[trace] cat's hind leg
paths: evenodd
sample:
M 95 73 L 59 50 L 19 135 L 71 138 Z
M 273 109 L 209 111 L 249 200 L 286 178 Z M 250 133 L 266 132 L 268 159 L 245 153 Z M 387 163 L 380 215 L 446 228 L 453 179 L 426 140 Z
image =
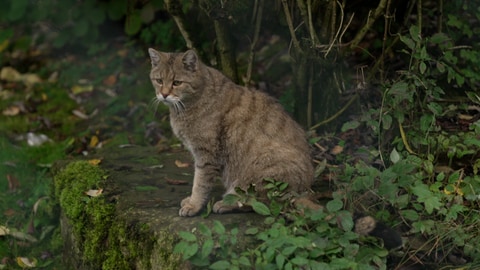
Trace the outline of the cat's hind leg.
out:
M 245 205 L 239 204 L 238 202 L 232 205 L 233 204 L 227 204 L 222 200 L 220 200 L 215 203 L 213 207 L 213 212 L 219 214 L 233 213 L 244 212 L 249 212 L 253 211 L 252 207 Z

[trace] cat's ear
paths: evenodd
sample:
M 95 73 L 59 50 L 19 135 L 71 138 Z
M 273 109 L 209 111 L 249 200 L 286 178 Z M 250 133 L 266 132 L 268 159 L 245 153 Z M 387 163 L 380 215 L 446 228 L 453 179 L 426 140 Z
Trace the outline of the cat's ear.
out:
M 160 61 L 160 53 L 157 51 L 151 48 L 149 48 L 148 51 L 150 56 L 152 67 L 156 67 L 159 63 Z
M 192 50 L 187 50 L 189 51 L 185 52 L 182 58 L 182 61 L 186 70 L 193 72 L 197 70 L 199 65 L 198 61 L 199 62 L 197 54 Z

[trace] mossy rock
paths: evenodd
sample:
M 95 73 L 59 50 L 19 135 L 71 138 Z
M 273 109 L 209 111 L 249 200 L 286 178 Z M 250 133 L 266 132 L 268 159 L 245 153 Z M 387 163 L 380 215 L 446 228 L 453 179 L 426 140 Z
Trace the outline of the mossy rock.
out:
M 263 221 L 262 217 L 253 213 L 221 215 L 211 215 L 206 218 L 199 217 L 187 218 L 178 216 L 180 201 L 191 192 L 193 173 L 192 165 L 186 168 L 177 168 L 178 162 L 193 164 L 190 155 L 185 152 L 158 154 L 153 148 L 136 146 L 129 148 L 112 147 L 104 149 L 92 157 L 92 160 L 81 160 L 70 162 L 60 162 L 59 168 L 54 170 L 54 186 L 52 195 L 61 208 L 61 224 L 65 250 L 64 258 L 66 265 L 74 269 L 184 269 L 188 267 L 179 254 L 174 254 L 173 249 L 177 240 L 176 231 L 193 231 L 201 222 L 211 227 L 214 220 L 219 220 L 228 228 L 237 228 L 241 231 L 252 225 L 259 224 Z M 85 194 L 90 190 L 103 190 L 100 196 L 93 197 Z M 213 193 L 218 200 L 222 192 L 221 183 Z M 248 245 L 247 236 L 240 245 Z M 94 165 L 97 160 L 101 160 L 100 164 Z

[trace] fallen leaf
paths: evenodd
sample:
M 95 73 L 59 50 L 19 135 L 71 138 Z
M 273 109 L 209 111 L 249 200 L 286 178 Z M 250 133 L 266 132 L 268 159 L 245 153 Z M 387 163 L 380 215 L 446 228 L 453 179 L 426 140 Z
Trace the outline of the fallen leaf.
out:
M 15 192 L 18 187 L 20 186 L 20 182 L 19 181 L 15 176 L 8 174 L 7 175 L 8 187 L 10 192 Z
M 30 146 L 38 146 L 43 144 L 46 142 L 51 141 L 46 135 L 42 134 L 37 134 L 30 132 L 28 133 L 27 134 L 27 144 Z
M 49 198 L 48 196 L 44 196 L 44 197 L 39 198 L 35 203 L 33 207 L 33 215 L 36 215 L 36 213 L 38 209 L 39 204 L 44 200 L 48 199 Z
M 335 145 L 331 151 L 331 154 L 336 155 L 340 154 L 341 153 L 342 153 L 344 148 L 342 146 L 336 145 L 336 147 Z
M 190 182 L 183 180 L 167 179 L 166 182 L 167 180 L 167 184 L 172 185 L 186 185 Z
M 179 160 L 175 160 L 175 165 L 179 168 L 185 168 L 189 167 L 189 165 L 191 164 L 182 162 Z
M 82 112 L 78 110 L 73 110 L 72 113 L 76 116 L 82 119 L 89 119 L 89 116 Z
M 30 87 L 37 83 L 39 83 L 42 81 L 39 76 L 35 74 L 28 73 L 21 76 L 21 81 L 28 87 Z
M 71 88 L 72 93 L 76 95 L 86 92 L 92 92 L 93 90 L 93 86 L 91 85 L 76 85 Z
M 89 145 L 92 148 L 96 147 L 99 141 L 99 138 L 95 135 L 94 134 L 91 138 Z
M 90 190 L 84 193 L 87 195 L 91 197 L 96 197 L 100 196 L 103 192 L 103 189 L 93 190 L 94 189 Z
M 21 257 L 17 257 L 16 260 L 18 265 L 23 268 L 33 268 L 37 266 L 37 259 L 33 258 Z
M 21 110 L 20 109 L 18 106 L 11 106 L 7 108 L 8 109 L 3 110 L 3 115 L 8 116 L 14 116 L 19 114 Z
M 3 67 L 1 71 L 0 72 L 0 79 L 3 80 L 10 82 L 13 82 L 20 81 L 22 76 L 18 71 L 11 67 Z
M 4 226 L 0 226 L 0 236 L 4 236 L 9 234 L 9 230 L 8 228 Z
M 103 84 L 106 86 L 112 87 L 111 86 L 115 85 L 116 81 L 117 83 L 117 79 L 116 75 L 111 75 L 109 76 L 103 80 Z
M 165 166 L 162 164 L 158 164 L 160 165 L 154 165 L 147 168 L 151 169 L 161 169 Z
M 91 159 L 87 161 L 89 162 L 88 163 L 95 166 L 101 163 L 102 160 L 100 159 Z
M 9 230 L 9 235 L 15 238 L 23 241 L 24 240 L 28 241 L 32 243 L 34 243 L 38 241 L 36 238 L 28 234 L 12 229 Z
M 6 210 L 5 210 L 3 214 L 8 217 L 10 217 L 14 216 L 16 212 L 15 211 L 15 210 L 10 208 Z

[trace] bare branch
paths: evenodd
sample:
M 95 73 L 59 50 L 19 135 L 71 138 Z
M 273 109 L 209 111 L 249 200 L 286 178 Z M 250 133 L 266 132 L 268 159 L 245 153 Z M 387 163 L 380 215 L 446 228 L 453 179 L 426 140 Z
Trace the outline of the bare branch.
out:
M 350 44 L 350 49 L 352 49 L 356 48 L 361 41 L 377 19 L 383 14 L 386 6 L 387 0 L 380 0 L 380 1 L 377 7 L 374 12 L 370 12 L 368 16 L 367 21 L 363 27 L 359 31 Z
M 281 0 L 282 3 L 285 15 L 289 29 L 292 39 L 293 44 L 295 48 L 298 52 L 301 52 L 302 51 L 300 45 L 300 44 L 296 36 L 294 27 L 293 26 L 293 22 L 290 13 L 289 7 L 287 1 L 288 0 Z
M 192 40 L 191 40 L 189 32 L 186 30 L 184 20 L 184 15 L 181 7 L 181 3 L 177 0 L 166 0 L 165 2 L 167 10 L 172 17 L 176 24 L 180 32 L 186 43 L 187 48 L 190 49 L 194 49 L 194 46 Z

